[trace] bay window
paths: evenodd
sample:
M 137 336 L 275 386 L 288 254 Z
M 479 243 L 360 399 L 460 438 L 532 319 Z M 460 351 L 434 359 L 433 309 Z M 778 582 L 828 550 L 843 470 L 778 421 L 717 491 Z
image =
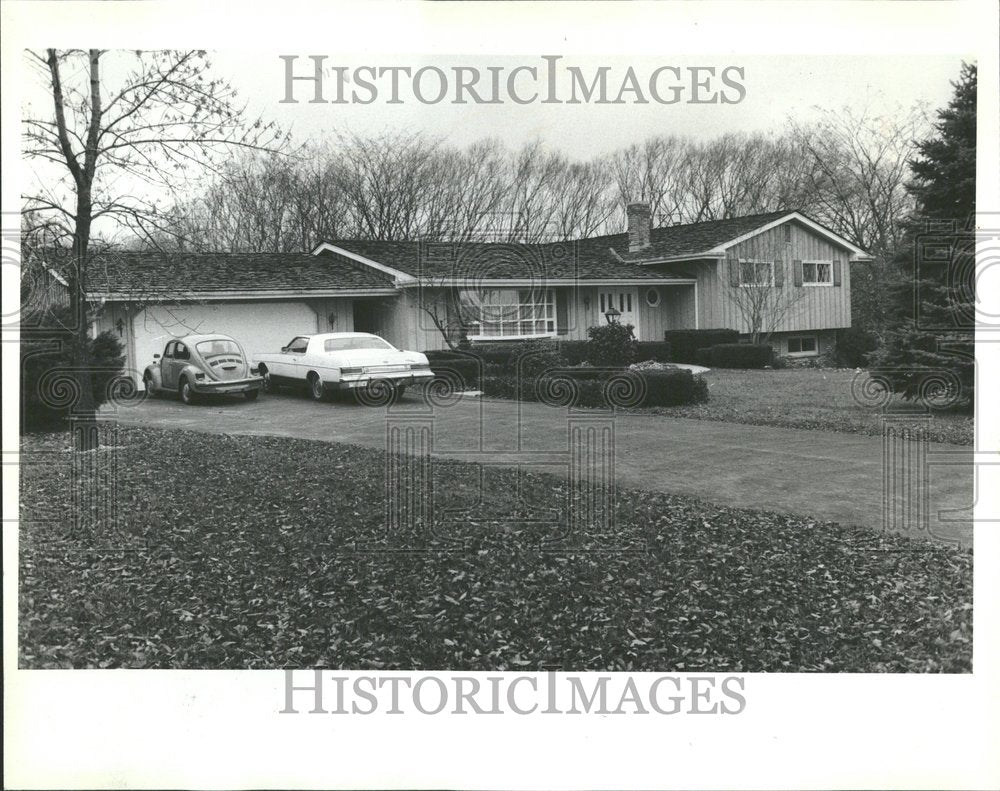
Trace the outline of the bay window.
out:
M 462 306 L 467 318 L 470 339 L 512 339 L 556 336 L 556 307 L 554 289 L 529 289 L 485 289 L 463 292 L 461 296 Z

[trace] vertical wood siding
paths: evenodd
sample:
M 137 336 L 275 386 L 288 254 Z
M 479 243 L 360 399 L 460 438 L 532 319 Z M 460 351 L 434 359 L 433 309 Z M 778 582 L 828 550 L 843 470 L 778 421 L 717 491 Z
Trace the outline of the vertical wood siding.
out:
M 832 244 L 809 229 L 794 223 L 789 223 L 791 230 L 790 242 L 785 240 L 785 226 L 779 226 L 730 249 L 729 257 L 769 260 L 780 259 L 784 274 L 784 289 L 793 289 L 789 293 L 793 302 L 782 321 L 773 329 L 777 332 L 850 327 L 850 279 L 849 252 Z M 793 268 L 794 260 L 840 261 L 841 286 L 796 286 Z M 722 292 L 718 301 L 721 311 L 717 326 L 734 328 L 744 332 L 748 331 L 736 305 L 727 292 L 730 287 L 721 279 L 729 276 L 724 261 L 719 268 L 717 283 Z

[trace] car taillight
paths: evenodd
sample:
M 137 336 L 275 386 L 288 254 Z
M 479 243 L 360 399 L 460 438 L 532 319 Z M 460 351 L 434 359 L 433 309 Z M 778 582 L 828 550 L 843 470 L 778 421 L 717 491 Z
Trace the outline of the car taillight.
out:
M 205 373 L 201 372 L 196 372 L 195 375 L 195 379 L 198 380 L 204 380 L 206 377 Z

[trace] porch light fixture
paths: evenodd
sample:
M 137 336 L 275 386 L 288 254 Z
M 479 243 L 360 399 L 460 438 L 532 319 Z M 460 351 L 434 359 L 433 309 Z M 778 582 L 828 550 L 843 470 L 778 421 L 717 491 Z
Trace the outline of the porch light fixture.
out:
M 621 316 L 621 312 L 612 306 L 604 314 L 607 320 L 608 324 L 618 324 Z

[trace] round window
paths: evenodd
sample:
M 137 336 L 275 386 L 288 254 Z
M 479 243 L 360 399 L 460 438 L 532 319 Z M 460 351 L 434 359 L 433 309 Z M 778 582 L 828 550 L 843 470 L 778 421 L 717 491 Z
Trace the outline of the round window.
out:
M 651 288 L 647 290 L 645 297 L 648 305 L 652 307 L 658 306 L 660 302 L 660 294 L 658 290 L 654 288 Z

